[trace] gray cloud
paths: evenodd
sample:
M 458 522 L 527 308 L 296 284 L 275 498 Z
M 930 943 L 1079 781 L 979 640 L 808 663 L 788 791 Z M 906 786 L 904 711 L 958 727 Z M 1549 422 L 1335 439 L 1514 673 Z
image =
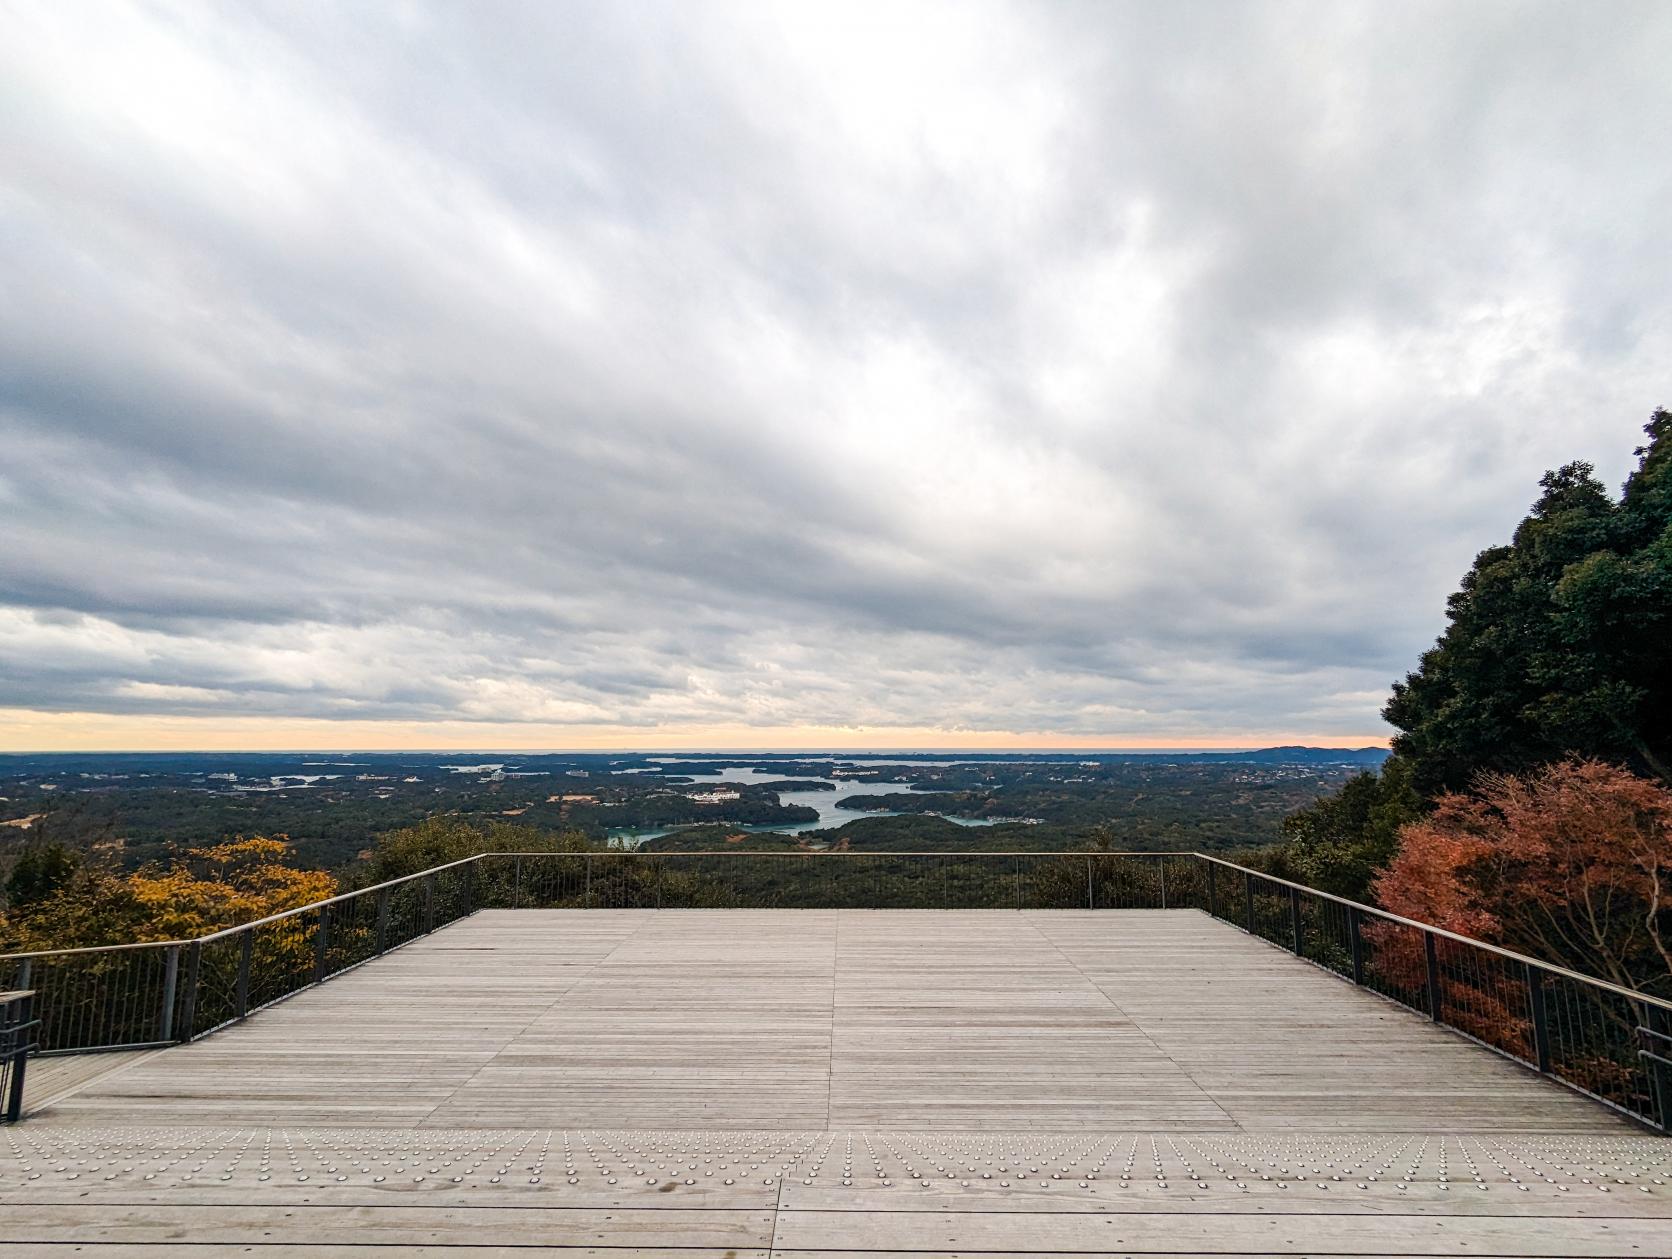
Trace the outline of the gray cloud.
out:
M 0 60 L 0 707 L 121 713 L 245 714 L 678 728 L 710 724 L 919 726 L 1131 737 L 1374 733 L 1382 694 L 1440 628 L 1444 596 L 1477 550 L 1506 536 L 1547 466 L 1587 456 L 1617 481 L 1672 361 L 1667 141 L 1672 16 L 1660 4 L 632 6 L 513 4 L 309 7 L 175 4 L 131 8 L 16 5 Z

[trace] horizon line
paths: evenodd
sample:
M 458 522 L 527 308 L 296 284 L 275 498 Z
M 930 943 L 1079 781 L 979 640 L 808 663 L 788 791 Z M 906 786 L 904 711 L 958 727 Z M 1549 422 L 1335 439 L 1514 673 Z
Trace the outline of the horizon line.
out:
M 526 756 L 598 756 L 679 757 L 758 756 L 785 757 L 831 755 L 870 757 L 881 755 L 1096 755 L 1161 755 L 1168 754 L 1221 755 L 1295 747 L 1317 751 L 1351 751 L 1388 750 L 1385 743 L 1321 743 L 1289 742 L 1238 745 L 1024 746 L 955 746 L 849 747 L 818 745 L 789 748 L 734 747 L 690 748 L 671 747 L 515 748 L 469 747 L 304 747 L 258 748 L 231 747 L 165 748 L 47 748 L 0 750 L 0 758 L 52 755 L 306 755 L 329 756 L 369 755 Z

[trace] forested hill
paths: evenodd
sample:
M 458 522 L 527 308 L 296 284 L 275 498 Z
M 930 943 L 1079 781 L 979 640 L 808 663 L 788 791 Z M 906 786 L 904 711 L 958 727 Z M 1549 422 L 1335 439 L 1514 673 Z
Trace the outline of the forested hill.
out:
M 676 760 L 637 755 L 169 754 L 0 756 L 0 882 L 16 854 L 46 844 L 60 844 L 129 869 L 238 836 L 283 836 L 295 864 L 336 869 L 352 867 L 382 834 L 442 816 L 515 824 L 551 834 L 577 832 L 601 843 L 629 831 L 710 824 L 730 828 L 804 824 L 818 816 L 780 794 L 812 788 L 828 801 L 885 784 L 904 798 L 892 802 L 873 795 L 859 801 L 859 809 L 957 813 L 983 823 L 1022 817 L 1032 825 L 1004 830 L 1003 841 L 1030 847 L 1069 847 L 1103 822 L 1117 825 L 1128 845 L 1228 847 L 1273 841 L 1284 814 L 1335 788 L 1384 754 L 1378 749 L 1277 748 L 1249 752 L 948 754 L 905 754 L 879 759 L 822 755 L 681 756 Z M 962 827 L 963 842 L 974 848 L 1001 837 Z

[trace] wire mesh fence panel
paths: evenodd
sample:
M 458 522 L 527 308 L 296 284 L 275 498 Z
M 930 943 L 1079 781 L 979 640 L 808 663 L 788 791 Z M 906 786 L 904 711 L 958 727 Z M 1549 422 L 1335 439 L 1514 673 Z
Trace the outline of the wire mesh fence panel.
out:
M 1017 856 L 1014 875 L 1016 907 L 1024 909 L 1084 909 L 1090 906 L 1096 887 L 1102 876 L 1100 858 L 1091 854 L 1054 856 Z
M 479 857 L 475 863 L 474 909 L 514 908 L 516 874 L 520 863 L 512 855 L 490 854 Z
M 55 953 L 0 960 L 0 987 L 9 989 L 30 988 L 36 992 L 35 1010 L 42 1023 L 35 1038 L 43 1052 L 153 1044 L 169 1039 L 171 1032 L 165 1000 L 171 945 L 128 948 Z
M 1439 1020 L 1506 1054 L 1531 1063 L 1537 1063 L 1526 969 L 1522 962 L 1446 937 L 1433 940 L 1436 982 L 1433 995 L 1439 1007 Z
M 1649 1059 L 1644 1056 L 1640 1029 L 1646 1025 L 1645 1003 L 1552 973 L 1545 978 L 1543 995 L 1549 1042 L 1548 1054 L 1551 1073 L 1582 1090 L 1642 1117 L 1657 1115 L 1657 1093 Z M 1663 1123 L 1672 1116 L 1661 1115 Z
M 1429 1013 L 1423 933 L 1420 929 L 1399 922 L 1378 918 L 1364 922 L 1362 929 L 1366 961 L 1364 985 L 1370 989 L 1423 1013 Z
M 299 991 L 311 983 L 317 958 L 319 921 L 317 913 L 303 913 L 247 928 L 239 935 L 248 937 L 250 955 L 247 1010 L 258 1009 Z
M 1672 1005 L 1202 854 L 948 852 L 489 853 L 194 941 L 0 956 L 0 989 L 34 989 L 43 1053 L 164 1043 L 203 1034 L 484 908 L 1199 909 L 1422 1014 L 1664 1130 L 1672 1121 Z
M 425 913 L 425 896 L 423 890 L 416 881 L 409 881 L 388 889 L 386 948 L 394 948 L 408 943 L 424 933 Z
M 494 859 L 485 894 L 475 903 L 505 908 L 899 908 L 908 909 L 1159 908 L 1165 904 L 1170 880 L 1188 898 L 1198 884 L 1178 861 L 1127 854 L 977 853 L 655 853 L 607 852 L 587 854 L 528 853 Z
M 1249 932 L 1284 948 L 1290 947 L 1293 937 L 1290 894 L 1286 887 L 1260 876 L 1253 876 L 1244 888 L 1245 916 Z
M 1353 918 L 1346 906 L 1326 898 L 1302 894 L 1297 899 L 1302 957 L 1350 980 L 1354 975 Z
M 476 864 L 472 863 L 441 870 L 435 876 L 436 926 L 452 923 L 472 913 L 475 907 L 476 881 Z
M 195 983 L 195 991 L 183 985 L 181 990 L 182 1007 L 177 1019 L 177 1028 L 189 1037 L 203 1034 L 240 1017 L 237 1005 L 242 950 L 240 941 L 235 936 L 224 936 L 191 946 L 196 953 L 195 962 L 189 950 L 187 956 L 185 978 L 187 986 Z
M 1193 853 L 1169 853 L 1157 859 L 1161 869 L 1162 880 L 1161 884 L 1162 902 L 1158 907 L 1176 909 L 1187 908 L 1206 909 L 1207 865 L 1201 858 Z
M 1094 876 L 1085 907 L 1089 909 L 1146 909 L 1162 907 L 1165 884 L 1165 871 L 1160 859 L 1112 853 L 1091 854 L 1090 865 Z
M 376 893 L 362 893 L 336 902 L 329 907 L 328 918 L 319 926 L 324 933 L 323 943 L 316 940 L 315 950 L 316 962 L 315 978 L 323 979 L 369 960 L 387 947 L 387 941 L 379 941 L 380 900 Z

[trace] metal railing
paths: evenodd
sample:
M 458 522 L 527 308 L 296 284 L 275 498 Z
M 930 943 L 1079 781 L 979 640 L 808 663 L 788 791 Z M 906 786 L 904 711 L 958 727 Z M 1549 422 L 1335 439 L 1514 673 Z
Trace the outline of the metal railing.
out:
M 1403 917 L 1201 854 L 1206 880 L 1203 910 L 1358 984 L 1665 1133 L 1672 1132 L 1672 1002 Z
M 155 1046 L 191 1040 L 483 908 L 697 908 L 1198 909 L 1415 1011 L 1662 1131 L 1672 1131 L 1672 1003 L 1200 853 L 731 851 L 682 853 L 613 852 L 486 853 L 191 940 L 0 956 L 0 988 L 35 988 L 44 1053 Z
M 472 857 L 192 939 L 0 955 L 0 987 L 34 988 L 42 1024 L 39 1040 L 43 1054 L 145 1048 L 190 1041 L 474 911 L 480 858 Z
M 40 1023 L 32 1016 L 34 992 L 24 991 L 0 991 L 0 1122 L 16 1122 L 21 1118 L 27 1058 L 37 1048 L 32 1035 Z

